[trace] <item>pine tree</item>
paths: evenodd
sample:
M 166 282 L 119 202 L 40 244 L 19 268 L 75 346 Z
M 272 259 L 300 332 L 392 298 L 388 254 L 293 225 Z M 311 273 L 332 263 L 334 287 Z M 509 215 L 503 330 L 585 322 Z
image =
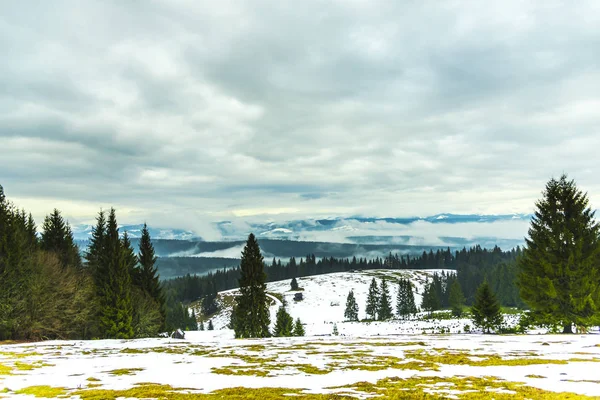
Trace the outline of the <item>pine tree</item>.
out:
M 425 283 L 424 290 L 422 297 L 422 302 L 421 306 L 422 310 L 430 312 L 430 315 L 434 311 L 440 309 L 440 302 L 439 298 L 437 294 L 436 288 L 433 282 L 429 283 Z
M 111 208 L 107 225 L 106 236 L 105 253 L 100 256 L 101 263 L 106 263 L 108 275 L 101 290 L 101 308 L 100 325 L 102 336 L 107 338 L 126 339 L 133 337 L 134 333 L 132 325 L 133 313 L 133 308 L 131 300 L 131 278 L 129 269 L 119 236 L 118 227 L 115 210 Z
M 490 333 L 490 329 L 498 329 L 504 320 L 498 302 L 494 293 L 492 292 L 486 279 L 479 287 L 476 294 L 475 302 L 471 309 L 473 325 L 480 328 L 486 333 Z
M 393 314 L 390 297 L 386 281 L 384 278 L 381 282 L 380 294 L 378 308 L 377 312 L 379 320 L 386 320 L 392 318 Z
M 294 328 L 294 322 L 292 318 L 282 305 L 278 310 L 276 316 L 276 323 L 274 329 L 273 336 L 278 337 L 287 337 L 292 335 Z
M 204 323 L 203 321 L 200 321 L 199 326 L 199 331 L 203 331 L 205 330 Z
M 260 248 L 254 235 L 250 234 L 243 250 L 240 265 L 240 277 L 239 281 L 240 291 L 240 295 L 235 299 L 236 303 L 234 307 L 232 319 L 236 338 L 258 338 L 270 336 L 269 329 L 270 319 L 268 305 L 267 301 L 263 258 L 260 252 Z
M 346 306 L 344 316 L 346 320 L 351 321 L 357 321 L 359 320 L 358 315 L 359 310 L 357 302 L 356 302 L 353 290 L 350 290 L 347 297 Z
M 411 282 L 406 279 L 400 279 L 399 283 L 399 287 L 397 299 L 397 313 L 399 317 L 405 318 L 410 315 L 418 312 L 417 308 L 415 304 L 414 296 Z
M 375 278 L 373 278 L 370 285 L 367 299 L 366 310 L 367 317 L 372 320 L 375 320 L 377 315 L 377 311 L 379 304 L 379 290 Z
M 214 326 L 212 322 L 212 320 L 209 320 L 208 326 L 207 330 L 211 331 L 214 330 Z
M 135 275 L 137 278 L 136 284 L 156 302 L 161 318 L 161 329 L 166 328 L 166 315 L 165 296 L 159 280 L 159 276 L 158 269 L 156 265 L 157 258 L 146 223 L 144 223 L 139 244 L 139 252 L 137 256 L 139 267 Z
M 291 289 L 292 291 L 296 291 L 299 290 L 299 286 L 297 281 L 295 277 L 294 277 L 291 282 Z
M 59 210 L 54 209 L 53 213 L 46 216 L 43 225 L 43 232 L 41 236 L 40 245 L 42 250 L 53 252 L 58 256 L 63 267 L 81 267 L 81 259 L 78 248 L 74 241 L 72 232 L 68 223 L 63 218 Z M 28 231 L 35 229 L 32 219 L 27 221 Z
M 131 281 L 133 285 L 139 286 L 139 275 L 138 260 L 133 248 L 127 232 L 125 231 L 122 236 L 121 244 L 124 254 L 125 261 L 127 265 L 130 276 Z
M 450 286 L 449 301 L 450 306 L 452 311 L 452 314 L 457 317 L 461 317 L 463 312 L 463 308 L 465 304 L 465 298 L 460 284 L 457 279 L 454 279 L 452 285 Z
M 338 332 L 337 324 L 334 323 L 333 329 L 332 331 L 332 335 L 337 336 L 339 335 L 339 330 Z
M 590 210 L 588 196 L 576 187 L 575 182 L 563 174 L 559 180 L 551 179 L 546 185 L 542 199 L 536 202 L 536 208 L 526 240 L 527 246 L 518 262 L 520 271 L 518 281 L 521 297 L 530 307 L 533 315 L 539 322 L 563 325 L 563 333 L 572 333 L 572 325 L 587 327 L 600 323 L 600 225 L 594 218 L 596 214 Z
M 297 337 L 305 336 L 305 330 L 303 325 L 300 319 L 298 318 L 295 323 L 294 326 L 293 332 L 293 336 L 299 336 Z

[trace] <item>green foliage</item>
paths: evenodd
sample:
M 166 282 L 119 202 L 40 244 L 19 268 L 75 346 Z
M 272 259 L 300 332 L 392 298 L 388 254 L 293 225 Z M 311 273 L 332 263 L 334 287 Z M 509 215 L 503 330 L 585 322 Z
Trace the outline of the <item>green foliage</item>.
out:
M 449 304 L 452 310 L 452 314 L 456 317 L 461 317 L 463 313 L 463 308 L 465 304 L 465 298 L 462 289 L 458 280 L 454 280 L 450 287 L 449 300 Z
M 292 336 L 294 328 L 294 323 L 293 319 L 285 309 L 282 305 L 278 310 L 276 316 L 276 323 L 274 329 L 273 336 L 280 337 L 287 337 Z
M 160 329 L 164 329 L 166 322 L 166 302 L 164 292 L 159 280 L 160 279 L 156 264 L 157 258 L 146 223 L 144 223 L 139 244 L 139 252 L 137 256 L 137 260 L 139 267 L 132 276 L 133 281 L 146 293 L 152 298 L 155 303 L 161 318 L 160 325 Z
M 397 298 L 397 302 L 396 307 L 398 316 L 405 318 L 410 315 L 417 313 L 418 311 L 415 303 L 413 291 L 411 282 L 407 279 L 400 279 L 398 284 L 399 286 Z
M 367 298 L 366 311 L 367 317 L 375 321 L 377 315 L 377 311 L 379 306 L 379 289 L 376 282 L 375 278 L 373 278 L 370 285 Z
M 250 234 L 243 250 L 240 265 L 240 269 L 241 275 L 239 280 L 240 294 L 236 299 L 236 304 L 233 311 L 232 320 L 236 338 L 243 338 L 266 337 L 270 336 L 269 329 L 270 318 L 267 301 L 263 258 L 260 252 L 260 248 L 254 235 Z
M 530 307 L 535 318 L 540 322 L 561 324 L 564 328 L 562 332 L 571 333 L 573 324 L 578 326 L 587 327 L 600 323 L 600 226 L 589 206 L 588 196 L 579 190 L 573 180 L 568 181 L 566 175 L 562 175 L 560 179 L 551 179 L 546 185 L 542 199 L 536 202 L 536 208 L 526 240 L 527 246 L 518 262 L 520 272 L 518 278 L 521 297 Z
M 291 289 L 292 291 L 296 291 L 299 290 L 299 286 L 296 278 L 294 277 L 291 282 Z
M 298 317 L 295 323 L 292 334 L 294 336 L 300 337 L 305 335 L 305 330 L 303 325 L 300 319 Z
M 350 290 L 347 297 L 346 306 L 344 314 L 344 318 L 349 321 L 358 321 L 359 319 L 358 313 L 359 311 L 358 305 L 355 298 L 353 290 Z
M 422 297 L 421 309 L 425 311 L 432 312 L 440 309 L 441 305 L 439 297 L 434 282 L 426 283 L 424 287 L 424 291 Z
M 490 329 L 498 330 L 503 322 L 503 318 L 499 304 L 487 281 L 484 281 L 480 286 L 477 291 L 475 302 L 471 309 L 473 325 L 480 328 L 486 333 L 490 333 Z
M 54 252 L 58 257 L 63 268 L 68 266 L 80 268 L 82 264 L 78 248 L 74 241 L 71 229 L 69 225 L 63 218 L 59 210 L 54 209 L 53 213 L 46 216 L 43 225 L 43 231 L 41 235 L 40 245 L 41 249 L 50 252 Z M 36 229 L 32 219 L 28 223 L 30 229 Z
M 208 325 L 207 330 L 211 331 L 214 330 L 214 326 L 211 319 L 210 321 L 209 319 L 209 321 Z
M 382 278 L 380 290 L 379 302 L 377 310 L 377 316 L 379 320 L 387 320 L 393 317 L 393 313 L 391 303 L 389 292 L 386 280 Z

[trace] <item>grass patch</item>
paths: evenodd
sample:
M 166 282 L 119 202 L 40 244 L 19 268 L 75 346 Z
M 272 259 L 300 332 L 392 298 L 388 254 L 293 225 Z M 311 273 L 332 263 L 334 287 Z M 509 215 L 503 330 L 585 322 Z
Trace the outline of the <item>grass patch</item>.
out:
M 547 377 L 543 376 L 534 374 L 530 374 L 525 376 L 528 378 L 544 379 Z
M 101 380 L 94 377 L 88 377 L 86 380 L 90 382 L 100 382 Z
M 0 363 L 0 375 L 11 375 L 12 373 L 12 368 L 4 364 Z
M 461 399 L 487 399 L 492 398 L 497 400 L 512 399 L 536 399 L 555 400 L 578 399 L 593 399 L 591 397 L 570 393 L 558 393 L 530 387 L 518 382 L 506 382 L 493 377 L 474 378 L 470 377 L 466 378 L 452 377 L 443 378 L 435 377 L 415 377 L 404 379 L 394 377 L 380 380 L 376 383 L 364 382 L 338 387 L 334 387 L 329 389 L 339 389 L 348 388 L 373 395 L 380 395 L 385 398 L 398 399 L 443 399 L 453 395 Z
M 31 395 L 40 398 L 54 398 L 66 395 L 67 391 L 66 389 L 61 387 L 41 386 L 31 386 L 15 391 L 16 394 Z
M 145 370 L 142 368 L 124 368 L 120 369 L 117 369 L 109 371 L 104 372 L 114 376 L 131 375 L 135 375 L 137 372 Z
M 269 374 L 269 371 L 259 369 L 254 366 L 230 366 L 228 367 L 217 368 L 215 367 L 211 368 L 211 372 L 222 375 L 242 375 L 264 377 Z

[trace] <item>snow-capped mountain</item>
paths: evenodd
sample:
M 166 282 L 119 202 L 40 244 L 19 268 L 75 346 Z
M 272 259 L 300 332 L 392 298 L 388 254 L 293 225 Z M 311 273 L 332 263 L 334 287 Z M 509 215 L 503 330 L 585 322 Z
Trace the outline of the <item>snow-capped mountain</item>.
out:
M 148 225 L 149 232 L 152 238 L 157 239 L 184 240 L 200 239 L 198 235 L 191 231 L 171 228 L 154 228 Z M 82 241 L 88 240 L 92 234 L 93 225 L 81 224 L 72 226 L 73 235 L 75 240 Z M 135 239 L 141 237 L 141 232 L 144 224 L 138 224 L 136 225 L 127 225 L 119 226 L 120 233 L 127 232 L 130 238 Z

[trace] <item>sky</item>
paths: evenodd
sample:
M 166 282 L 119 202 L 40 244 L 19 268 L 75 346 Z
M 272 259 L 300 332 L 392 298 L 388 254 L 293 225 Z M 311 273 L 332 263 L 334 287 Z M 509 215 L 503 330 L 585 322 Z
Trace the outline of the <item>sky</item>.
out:
M 440 213 L 531 213 L 548 179 L 567 173 L 589 194 L 593 208 L 600 208 L 600 182 L 598 178 L 600 134 L 600 52 L 600 2 L 518 1 L 487 2 L 453 1 L 305 0 L 301 2 L 250 0 L 56 1 L 46 2 L 24 0 L 0 3 L 0 183 L 11 200 L 39 219 L 56 207 L 73 223 L 92 222 L 99 209 L 114 206 L 121 223 L 147 222 L 158 225 L 202 231 L 215 221 L 238 219 L 289 219 L 357 215 L 382 217 L 425 216 Z

